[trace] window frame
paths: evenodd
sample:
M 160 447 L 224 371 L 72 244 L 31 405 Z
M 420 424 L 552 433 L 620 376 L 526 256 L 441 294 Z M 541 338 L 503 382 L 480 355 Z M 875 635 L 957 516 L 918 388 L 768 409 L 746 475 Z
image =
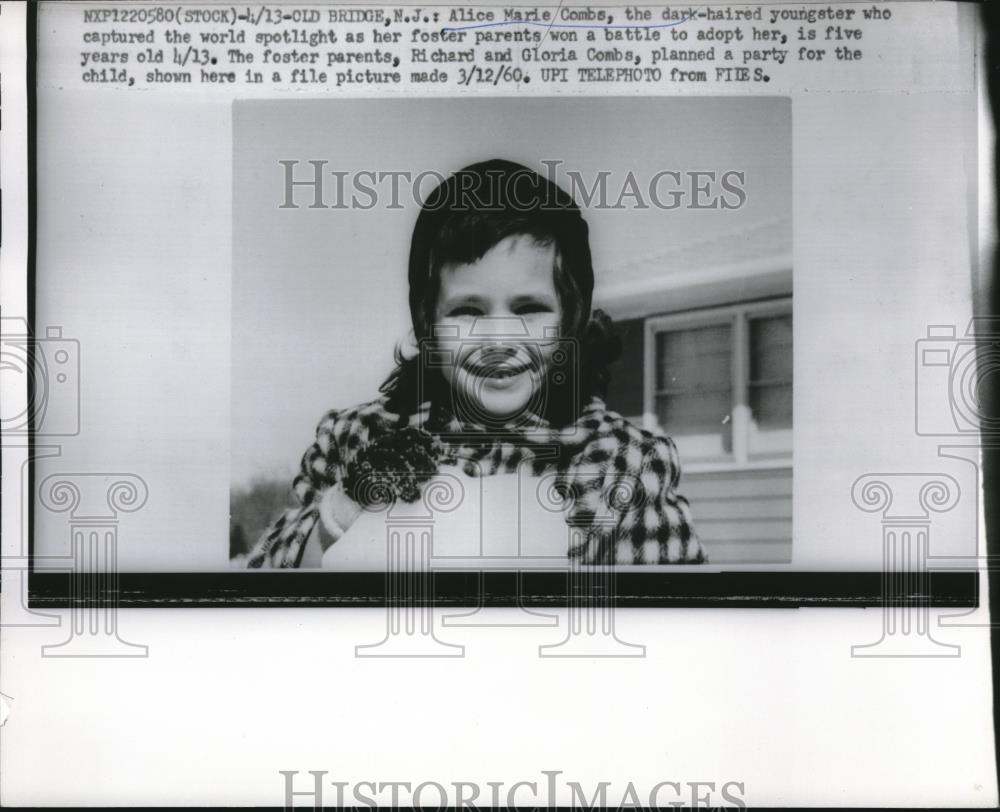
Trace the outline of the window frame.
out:
M 713 307 L 646 317 L 644 322 L 643 395 L 643 428 L 661 434 L 669 433 L 659 424 L 656 407 L 656 338 L 658 333 L 676 330 L 727 324 L 731 327 L 732 345 L 731 383 L 732 395 L 732 452 L 729 460 L 685 463 L 684 470 L 689 473 L 724 471 L 755 470 L 791 467 L 793 448 L 783 455 L 766 459 L 751 459 L 749 446 L 751 416 L 749 404 L 750 352 L 750 319 L 793 314 L 792 297 L 786 296 L 781 298 Z M 794 401 L 794 323 L 793 319 L 793 405 Z

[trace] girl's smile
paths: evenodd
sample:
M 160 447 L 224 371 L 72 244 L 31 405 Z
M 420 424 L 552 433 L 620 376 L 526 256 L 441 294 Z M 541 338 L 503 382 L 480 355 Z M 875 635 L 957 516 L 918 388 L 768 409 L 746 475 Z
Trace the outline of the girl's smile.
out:
M 476 376 L 492 380 L 506 380 L 540 366 L 540 359 L 537 361 L 527 356 L 523 349 L 503 347 L 488 347 L 488 348 L 470 355 L 464 366 L 469 373 Z
M 521 390 L 527 393 L 527 400 L 540 389 L 541 379 L 540 364 L 533 361 L 523 351 L 490 348 L 471 356 L 471 361 L 464 366 L 462 372 L 474 377 L 474 381 L 462 381 L 463 390 L 475 392 L 477 405 L 493 417 L 509 417 L 519 409 L 517 405 L 510 409 L 513 398 L 503 398 L 503 394 L 509 392 L 516 398 Z

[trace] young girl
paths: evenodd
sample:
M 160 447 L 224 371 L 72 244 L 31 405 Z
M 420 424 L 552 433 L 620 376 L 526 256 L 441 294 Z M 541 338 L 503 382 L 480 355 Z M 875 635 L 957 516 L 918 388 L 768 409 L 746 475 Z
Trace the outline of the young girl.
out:
M 285 512 L 263 535 L 248 558 L 248 567 L 300 567 L 310 537 L 326 549 L 343 536 L 373 492 L 414 502 L 422 486 L 440 471 L 459 471 L 473 477 L 529 470 L 535 476 L 554 473 L 561 493 L 568 501 L 565 522 L 583 530 L 566 554 L 585 563 L 652 564 L 707 563 L 707 557 L 693 530 L 689 504 L 676 490 L 681 472 L 674 441 L 637 428 L 602 403 L 610 378 L 608 367 L 621 351 L 607 315 L 591 309 L 593 273 L 587 226 L 577 205 L 559 186 L 522 165 L 496 159 L 461 169 L 438 186 L 425 201 L 414 228 L 409 259 L 409 302 L 415 342 L 411 352 L 397 351 L 397 365 L 374 402 L 325 414 L 292 486 L 300 506 Z

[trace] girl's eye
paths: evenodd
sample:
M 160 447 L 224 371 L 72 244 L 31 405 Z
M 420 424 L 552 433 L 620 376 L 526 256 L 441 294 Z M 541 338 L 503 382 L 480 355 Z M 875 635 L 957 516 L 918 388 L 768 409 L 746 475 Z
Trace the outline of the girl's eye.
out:
M 448 317 L 476 317 L 484 315 L 480 308 L 469 305 L 463 305 L 449 310 L 447 314 Z
M 515 315 L 527 315 L 547 313 L 553 312 L 551 307 L 541 302 L 530 302 L 515 307 L 513 311 Z

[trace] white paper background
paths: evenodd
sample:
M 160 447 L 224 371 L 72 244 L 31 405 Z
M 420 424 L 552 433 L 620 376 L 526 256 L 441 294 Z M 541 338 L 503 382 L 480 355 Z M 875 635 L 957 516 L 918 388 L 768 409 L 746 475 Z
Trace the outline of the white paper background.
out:
M 126 610 L 119 619 L 123 638 L 150 646 L 148 660 L 57 660 L 39 657 L 39 646 L 64 639 L 63 629 L 2 629 L 3 693 L 13 698 L 13 713 L 1 731 L 2 803 L 281 804 L 283 784 L 278 770 L 328 770 L 334 780 L 538 780 L 543 769 L 563 770 L 570 780 L 648 786 L 662 780 L 745 781 L 748 804 L 995 805 L 987 629 L 937 630 L 938 639 L 963 646 L 961 658 L 936 660 L 852 660 L 849 646 L 879 639 L 879 610 L 618 612 L 619 636 L 648 646 L 645 660 L 539 660 L 536 645 L 554 642 L 553 630 L 448 631 L 448 640 L 468 646 L 464 660 L 355 660 L 353 645 L 380 640 L 386 618 L 377 610 Z M 225 530 L 228 413 L 211 394 L 229 391 L 223 353 L 203 350 L 225 340 L 229 266 L 228 107 L 223 99 L 186 97 L 183 116 L 169 95 L 108 93 L 95 97 L 48 88 L 39 93 L 39 200 L 60 201 L 59 208 L 39 208 L 39 323 L 56 320 L 85 347 L 84 405 L 90 448 L 67 446 L 60 471 L 95 466 L 141 471 L 156 496 L 123 532 L 123 566 L 202 567 L 215 559 L 206 550 Z M 796 269 L 796 314 L 812 307 L 814 322 L 796 333 L 796 355 L 824 359 L 822 378 L 862 374 L 866 385 L 824 389 L 797 381 L 796 422 L 812 416 L 818 439 L 808 456 L 796 438 L 796 469 L 824 472 L 796 483 L 796 544 L 816 531 L 839 543 L 815 552 L 817 565 L 861 560 L 881 549 L 877 518 L 856 514 L 842 485 L 866 470 L 943 470 L 974 490 L 971 469 L 936 458 L 934 444 L 911 434 L 912 344 L 928 323 L 964 321 L 969 296 L 963 169 L 960 94 L 810 93 L 793 95 Z M 973 510 L 934 523 L 934 543 L 971 538 Z M 958 37 L 955 7 L 937 4 L 922 35 Z M 17 516 L 4 499 L 4 553 L 17 549 Z M 4 572 L 4 621 L 17 611 L 17 582 Z M 845 295 L 853 305 L 823 322 L 821 300 Z M 44 8 L 39 31 L 58 29 L 60 9 Z M 899 42 L 917 66 L 923 54 L 904 38 Z M 19 484 L 5 454 L 4 488 Z M 186 509 L 162 512 L 166 493 Z M 54 279 L 84 280 L 69 291 Z M 4 142 L 12 137 L 5 108 Z M 4 5 L 4 24 L 18 13 Z M 883 353 L 900 363 L 878 365 Z

